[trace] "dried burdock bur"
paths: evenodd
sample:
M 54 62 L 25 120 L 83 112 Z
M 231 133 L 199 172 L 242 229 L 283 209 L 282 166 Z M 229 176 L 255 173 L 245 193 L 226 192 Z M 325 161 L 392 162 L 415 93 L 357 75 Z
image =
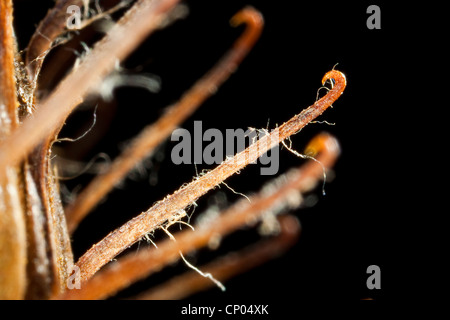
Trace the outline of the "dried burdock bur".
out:
M 263 31 L 264 19 L 254 7 L 245 7 L 230 19 L 231 26 L 240 27 L 242 33 L 218 62 L 178 98 L 174 98 L 137 136 L 78 193 L 73 192 L 66 206 L 60 196 L 69 192 L 62 176 L 67 172 L 70 161 L 58 161 L 55 145 L 65 141 L 84 139 L 91 129 L 95 130 L 96 117 L 105 113 L 109 100 L 113 99 L 115 87 L 125 85 L 141 87 L 155 93 L 161 88 L 157 77 L 135 74 L 127 74 L 121 63 L 155 32 L 167 28 L 186 15 L 186 5 L 178 0 L 96 1 L 58 0 L 38 25 L 24 51 L 18 51 L 13 29 L 13 15 L 12 0 L 2 0 L 0 4 L 0 299 L 100 299 L 109 297 L 180 258 L 197 273 L 182 275 L 136 298 L 181 298 L 214 284 L 222 286 L 221 282 L 275 257 L 294 243 L 298 236 L 299 227 L 296 218 L 279 215 L 302 205 L 302 194 L 313 189 L 332 166 L 339 152 L 337 141 L 329 135 L 322 134 L 313 139 L 304 155 L 296 152 L 284 142 L 320 115 L 338 99 L 346 87 L 346 79 L 342 72 L 333 69 L 325 74 L 321 85 L 330 85 L 327 93 L 313 104 L 274 129 L 261 129 L 265 134 L 242 151 L 226 159 L 211 170 L 201 173 L 157 201 L 149 201 L 144 211 L 100 239 L 94 239 L 90 248 L 74 260 L 71 235 L 87 215 L 101 203 L 114 188 L 121 184 L 131 171 L 147 160 L 157 156 L 158 150 L 176 128 L 191 121 L 192 114 L 228 80 L 233 81 L 239 74 L 233 75 L 257 42 Z M 226 186 L 237 194 L 225 181 L 280 144 L 301 157 L 309 159 L 303 166 L 278 177 L 254 195 L 250 195 L 228 208 L 195 223 L 194 228 L 176 232 L 171 225 L 188 224 L 187 213 L 203 195 L 220 186 Z M 251 228 L 259 224 L 263 240 L 245 249 L 199 268 L 188 262 L 183 255 L 208 246 L 216 247 L 230 233 Z M 60 132 L 77 107 L 91 103 L 97 99 L 103 99 L 95 109 L 93 125 L 77 139 L 64 139 Z M 166 232 L 166 239 L 155 239 L 155 247 L 142 247 L 136 251 L 134 244 L 150 237 L 158 229 Z M 81 22 L 76 30 L 68 30 L 68 9 L 79 8 Z M 89 45 L 80 39 L 93 39 L 87 32 L 100 33 L 100 39 Z M 63 51 L 76 53 L 76 59 L 65 59 Z M 83 52 L 69 47 L 78 41 Z M 183 287 L 174 289 L 174 283 L 179 283 Z M 65 154 L 64 145 L 60 149 L 61 155 Z M 120 109 L 120 102 L 114 101 L 115 106 Z

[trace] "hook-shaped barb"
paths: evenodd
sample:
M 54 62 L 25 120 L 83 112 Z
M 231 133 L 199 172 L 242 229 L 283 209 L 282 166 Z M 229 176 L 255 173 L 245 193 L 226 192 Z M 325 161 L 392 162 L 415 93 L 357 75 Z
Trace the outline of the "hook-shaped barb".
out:
M 251 6 L 247 6 L 242 9 L 233 16 L 230 20 L 231 26 L 236 27 L 242 24 L 246 24 L 246 29 L 243 35 L 236 41 L 234 45 L 234 49 L 249 51 L 253 47 L 255 43 L 259 38 L 261 34 L 264 24 L 264 20 L 262 14 L 257 10 Z
M 285 123 L 276 129 L 281 141 L 298 132 L 315 118 L 319 116 L 338 99 L 345 89 L 346 87 L 346 77 L 342 72 L 335 70 L 331 70 L 325 74 L 322 80 L 323 85 L 327 80 L 334 79 L 335 84 L 331 90 L 323 97 L 318 100 L 312 105 L 305 109 L 299 114 L 295 116 Z
M 346 87 L 347 82 L 346 79 L 345 75 L 341 72 L 337 70 L 332 70 L 328 72 L 327 72 L 322 79 L 322 85 L 323 85 L 329 80 L 334 80 L 334 83 L 331 90 L 329 91 L 327 95 L 326 95 L 317 102 L 322 101 L 322 102 L 327 104 L 331 101 L 330 105 L 336 100 L 339 98 L 339 97 L 343 92 Z

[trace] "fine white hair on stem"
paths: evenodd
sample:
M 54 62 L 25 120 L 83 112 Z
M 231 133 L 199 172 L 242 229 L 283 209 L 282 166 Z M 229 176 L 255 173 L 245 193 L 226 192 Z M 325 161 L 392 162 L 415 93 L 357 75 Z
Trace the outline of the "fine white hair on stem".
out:
M 215 279 L 211 273 L 205 273 L 187 261 L 181 251 L 179 251 L 179 253 L 182 259 L 186 265 L 198 273 L 202 276 L 209 279 L 215 284 L 223 291 L 226 291 L 226 288 L 219 280 Z
M 92 124 L 90 126 L 83 134 L 76 138 L 59 138 L 54 142 L 75 142 L 80 140 L 86 136 L 94 127 L 96 123 L 97 117 L 97 112 L 98 104 L 97 104 L 94 109 L 93 116 Z
M 161 87 L 161 82 L 159 76 L 147 74 L 129 75 L 117 73 L 113 73 L 104 80 L 100 86 L 98 91 L 101 96 L 105 101 L 109 101 L 113 100 L 113 93 L 114 89 L 122 86 L 126 86 L 137 87 L 145 89 L 153 93 L 159 92 Z
M 319 161 L 313 157 L 309 155 L 303 154 L 301 154 L 293 149 L 292 148 L 292 141 L 289 139 L 291 146 L 289 146 L 284 142 L 286 141 L 282 141 L 283 146 L 289 151 L 295 155 L 303 159 L 308 159 L 312 160 L 316 162 L 321 166 L 323 173 L 322 192 L 323 196 L 324 195 L 326 194 L 325 189 L 325 185 L 327 178 L 326 169 L 324 165 Z

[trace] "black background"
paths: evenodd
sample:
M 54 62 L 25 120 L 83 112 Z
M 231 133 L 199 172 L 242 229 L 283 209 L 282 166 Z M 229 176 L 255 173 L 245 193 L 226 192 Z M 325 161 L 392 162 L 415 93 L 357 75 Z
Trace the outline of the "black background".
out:
M 203 128 L 266 128 L 269 119 L 269 128 L 282 123 L 313 103 L 323 75 L 334 67 L 346 74 L 348 87 L 333 107 L 320 118 L 336 125 L 310 124 L 292 139 L 294 148 L 301 152 L 310 139 L 319 132 L 326 131 L 336 136 L 342 146 L 342 154 L 334 168 L 335 179 L 325 185 L 326 195 L 318 188 L 312 193 L 318 200 L 317 205 L 294 212 L 302 224 L 302 234 L 298 243 L 284 256 L 226 282 L 227 290 L 224 294 L 216 288 L 193 296 L 193 300 L 257 302 L 284 301 L 295 302 L 302 298 L 340 299 L 384 298 L 393 294 L 401 294 L 396 286 L 393 255 L 400 255 L 393 237 L 396 231 L 393 222 L 401 212 L 400 189 L 403 182 L 399 170 L 401 164 L 393 155 L 402 148 L 401 142 L 406 133 L 394 124 L 403 106 L 394 101 L 402 71 L 402 30 L 396 20 L 398 12 L 383 1 L 338 1 L 330 2 L 225 0 L 207 1 L 186 1 L 190 11 L 187 17 L 153 35 L 122 64 L 131 72 L 145 72 L 157 75 L 162 79 L 162 91 L 156 95 L 134 88 L 116 89 L 114 102 L 104 117 L 109 119 L 102 122 L 100 109 L 97 116 L 98 127 L 108 126 L 107 133 L 97 139 L 96 128 L 79 142 L 58 145 L 61 155 L 86 162 L 100 152 L 106 152 L 112 159 L 141 128 L 157 119 L 164 107 L 172 103 L 214 64 L 240 34 L 244 28 L 233 29 L 228 23 L 229 18 L 245 5 L 252 5 L 261 11 L 265 19 L 265 27 L 261 38 L 235 74 L 182 126 L 192 131 L 194 119 L 203 121 Z M 83 221 L 72 239 L 76 258 L 106 234 L 193 178 L 196 173 L 193 165 L 174 166 L 170 160 L 170 151 L 174 143 L 166 142 L 158 153 L 165 156 L 163 161 L 149 160 L 143 173 L 134 173 Z M 33 29 L 51 5 L 51 1 L 17 1 L 15 22 L 19 46 L 23 49 Z M 259 175 L 259 167 L 251 166 L 226 182 L 237 191 L 247 193 L 256 192 L 269 177 Z M 203 251 L 189 259 L 198 265 L 207 262 L 212 256 L 238 249 L 248 241 L 257 238 L 255 232 L 249 230 L 247 235 L 235 235 L 224 241 L 219 253 Z M 61 136 L 77 136 L 90 124 L 95 100 L 70 118 Z M 130 296 L 177 273 L 188 270 L 182 263 L 171 267 L 122 293 L 118 297 Z M 366 286 L 366 268 L 373 264 L 380 266 L 382 274 L 382 290 L 368 290 Z M 367 8 L 372 3 L 381 7 L 381 30 L 369 30 L 366 26 Z M 280 174 L 303 161 L 285 150 L 280 151 Z M 198 201 L 197 214 L 205 209 L 217 192 L 224 192 L 231 203 L 239 197 L 223 188 L 208 194 Z M 85 175 L 66 183 L 69 191 L 87 182 L 92 176 Z M 150 185 L 148 175 L 159 178 L 157 185 Z M 96 143 L 96 148 L 89 147 L 89 138 Z M 199 171 L 210 167 L 198 166 Z M 66 55 L 75 55 L 66 49 Z

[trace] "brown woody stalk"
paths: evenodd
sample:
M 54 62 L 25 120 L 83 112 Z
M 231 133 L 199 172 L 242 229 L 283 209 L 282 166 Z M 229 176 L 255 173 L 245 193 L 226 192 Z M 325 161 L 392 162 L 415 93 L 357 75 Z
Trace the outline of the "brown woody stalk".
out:
M 223 282 L 237 275 L 245 272 L 281 255 L 289 249 L 292 245 L 296 243 L 300 233 L 300 226 L 299 222 L 295 216 L 288 215 L 279 217 L 280 234 L 275 237 L 260 241 L 253 245 L 239 251 L 230 253 L 204 266 L 198 267 L 202 272 L 211 274 L 218 281 Z M 139 300 L 169 300 L 182 299 L 204 290 L 211 288 L 215 284 L 211 280 L 192 270 L 174 278 L 133 298 Z
M 117 255 L 140 239 L 146 234 L 162 226 L 165 222 L 169 221 L 204 194 L 247 165 L 255 161 L 269 150 L 300 130 L 315 118 L 324 112 L 344 91 L 346 84 L 345 76 L 337 70 L 331 70 L 322 79 L 323 85 L 327 80 L 334 79 L 336 84 L 327 94 L 315 103 L 274 130 L 270 134 L 263 137 L 235 156 L 225 161 L 219 166 L 168 196 L 163 200 L 158 202 L 148 210 L 140 214 L 109 234 L 85 253 L 79 260 L 77 264 L 80 269 L 82 281 L 90 278 L 93 274 Z
M 214 238 L 223 237 L 257 219 L 266 212 L 277 209 L 282 211 L 287 202 L 292 202 L 292 195 L 310 190 L 323 175 L 323 170 L 332 166 L 339 153 L 339 146 L 334 138 L 326 134 L 321 134 L 312 140 L 305 151 L 312 156 L 318 154 L 317 161 L 310 160 L 297 171 L 289 174 L 281 179 L 283 183 L 276 186 L 269 194 L 263 192 L 250 198 L 250 202 L 244 199 L 222 213 L 211 223 L 198 226 L 195 231 L 189 230 L 177 233 L 175 241 L 167 240 L 159 244 L 157 249 L 152 248 L 142 249 L 137 253 L 131 253 L 119 258 L 117 262 L 112 264 L 88 280 L 84 279 L 80 290 L 67 291 L 61 298 L 66 299 L 98 299 L 105 298 L 158 270 L 169 263 L 178 259 L 180 252 L 184 254 L 206 246 Z M 294 201 L 293 206 L 298 206 L 300 201 Z
M 56 132 L 68 116 L 73 110 L 93 88 L 97 87 L 100 82 L 114 67 L 117 60 L 122 60 L 137 47 L 144 38 L 159 27 L 169 12 L 180 0 L 139 0 L 115 25 L 108 33 L 93 49 L 76 70 L 72 71 L 58 86 L 49 97 L 36 107 L 37 110 L 33 116 L 25 120 L 21 126 L 11 134 L 10 138 L 0 143 L 0 168 L 16 164 L 27 155 L 50 133 Z M 5 171 L 0 171 L 0 182 L 5 178 Z
M 94 179 L 66 210 L 69 231 L 74 231 L 78 224 L 87 214 L 116 184 L 120 182 L 135 165 L 151 154 L 158 145 L 163 141 L 207 99 L 216 92 L 218 88 L 235 70 L 254 45 L 261 33 L 263 26 L 263 20 L 261 14 L 253 8 L 247 7 L 236 14 L 231 20 L 232 25 L 236 26 L 245 23 L 247 28 L 243 35 L 237 40 L 233 46 L 216 65 L 189 90 L 181 98 L 177 103 L 169 107 L 163 116 L 155 123 L 144 128 L 141 132 L 112 164 L 105 173 L 99 174 Z
M 48 12 L 44 18 L 39 24 L 36 30 L 31 38 L 26 50 L 25 62 L 29 80 L 32 82 L 36 81 L 37 76 L 38 76 L 44 60 L 46 56 L 56 44 L 60 44 L 64 41 L 58 41 L 58 38 L 66 32 L 67 32 L 67 7 L 74 5 L 80 7 L 86 4 L 86 0 L 58 0 L 53 8 Z M 105 12 L 103 12 L 84 20 L 79 27 L 82 29 L 91 24 L 91 23 L 112 13 L 128 4 L 127 2 L 119 2 L 119 4 Z

